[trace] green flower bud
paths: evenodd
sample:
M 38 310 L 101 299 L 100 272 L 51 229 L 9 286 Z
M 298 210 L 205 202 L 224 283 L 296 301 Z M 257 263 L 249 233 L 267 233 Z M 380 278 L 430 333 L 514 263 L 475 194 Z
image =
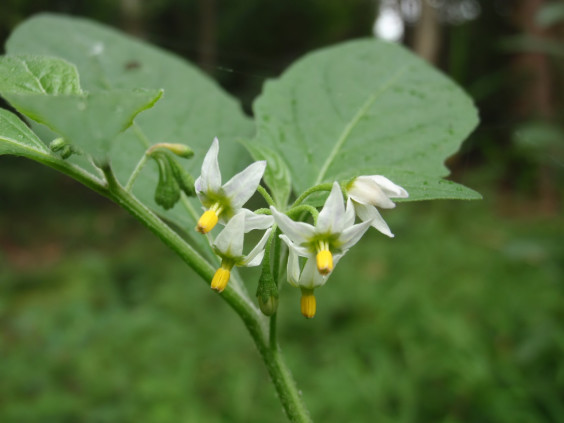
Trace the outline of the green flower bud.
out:
M 279 297 L 278 288 L 272 276 L 269 268 L 263 268 L 259 281 L 256 294 L 260 310 L 267 316 L 271 316 L 277 312 L 278 302 Z
M 154 154 L 150 157 L 153 157 L 157 163 L 159 171 L 159 179 L 155 193 L 155 202 L 167 210 L 173 207 L 180 198 L 180 189 L 169 161 L 165 152 L 160 154 Z
M 173 158 L 169 157 L 168 159 L 174 176 L 181 190 L 188 196 L 196 196 L 195 187 L 195 182 L 193 177 Z
M 68 143 L 62 138 L 56 138 L 49 144 L 49 148 L 54 152 L 57 152 L 61 150 L 66 146 L 68 146 Z
M 77 150 L 73 147 L 65 140 L 62 138 L 58 138 L 49 143 L 49 147 L 51 151 L 59 153 L 62 159 L 68 159 L 72 154 L 77 153 Z
M 62 159 L 66 159 L 68 158 L 75 152 L 71 145 L 66 144 L 60 151 L 60 154 Z
M 180 157 L 187 158 L 191 158 L 194 154 L 193 150 L 185 144 L 175 143 L 159 143 L 154 145 L 148 150 L 148 154 L 151 155 L 159 150 L 167 150 Z

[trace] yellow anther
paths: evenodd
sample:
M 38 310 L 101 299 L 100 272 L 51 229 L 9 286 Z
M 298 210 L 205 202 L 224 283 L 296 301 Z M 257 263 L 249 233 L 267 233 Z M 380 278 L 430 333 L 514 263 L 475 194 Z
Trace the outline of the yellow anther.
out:
M 223 267 L 220 267 L 215 273 L 211 283 L 211 288 L 219 293 L 221 293 L 226 287 L 230 278 L 230 270 Z
M 309 319 L 314 318 L 316 311 L 316 299 L 313 294 L 313 290 L 308 290 L 302 289 L 301 306 L 301 312 L 303 316 Z
M 333 258 L 331 253 L 328 249 L 323 249 L 317 253 L 316 259 L 318 272 L 322 275 L 328 275 L 333 269 Z
M 200 218 L 197 224 L 196 229 L 199 233 L 205 234 L 212 230 L 218 222 L 218 215 L 215 210 L 211 209 L 204 212 Z

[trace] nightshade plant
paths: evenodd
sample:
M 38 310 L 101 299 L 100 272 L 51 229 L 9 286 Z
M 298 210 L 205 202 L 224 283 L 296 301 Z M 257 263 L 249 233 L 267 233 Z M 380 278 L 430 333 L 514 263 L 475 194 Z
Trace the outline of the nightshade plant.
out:
M 455 152 L 478 121 L 472 102 L 453 82 L 401 47 L 371 39 L 352 41 L 306 55 L 275 80 L 268 81 L 253 107 L 254 121 L 243 114 L 237 102 L 195 68 L 179 58 L 93 22 L 61 16 L 41 15 L 19 25 L 6 44 L 6 55 L 0 58 L 0 94 L 19 114 L 0 108 L 0 154 L 23 156 L 56 169 L 122 206 L 154 233 L 226 301 L 243 320 L 264 361 L 289 420 L 296 422 L 312 421 L 276 341 L 277 307 L 293 306 L 280 300 L 279 287 L 287 281 L 302 290 L 301 311 L 309 319 L 317 313 L 314 290 L 324 285 L 339 260 L 372 227 L 381 232 L 383 248 L 393 235 L 377 209 L 394 207 L 392 200 L 479 199 L 477 192 L 443 179 L 448 173 L 443 161 Z M 235 269 L 239 266 L 261 265 L 259 281 L 243 280 Z M 245 247 L 245 234 L 259 230 L 259 241 Z M 252 211 L 249 200 L 258 191 L 264 205 Z M 223 185 L 221 176 L 237 174 Z

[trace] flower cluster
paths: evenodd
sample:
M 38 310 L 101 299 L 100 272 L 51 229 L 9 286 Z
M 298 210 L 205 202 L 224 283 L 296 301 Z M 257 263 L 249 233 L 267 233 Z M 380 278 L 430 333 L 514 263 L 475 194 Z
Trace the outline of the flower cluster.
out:
M 339 182 L 333 182 L 328 196 L 320 212 L 310 206 L 295 206 L 284 213 L 270 205 L 270 216 L 267 209 L 262 209 L 263 215 L 242 207 L 257 190 L 266 167 L 266 161 L 256 161 L 222 185 L 218 161 L 219 145 L 217 138 L 213 142 L 203 161 L 201 176 L 195 181 L 195 191 L 205 210 L 197 223 L 196 230 L 203 234 L 210 232 L 219 222 L 225 226 L 213 243 L 214 252 L 221 258 L 221 265 L 212 279 L 211 287 L 221 293 L 227 285 L 233 266 L 258 266 L 262 262 L 269 237 L 276 224 L 282 233 L 279 237 L 288 248 L 287 279 L 290 284 L 301 289 L 301 313 L 308 318 L 314 317 L 316 309 L 315 289 L 324 285 L 340 259 L 356 243 L 371 226 L 389 237 L 394 237 L 377 208 L 395 208 L 392 198 L 408 198 L 407 191 L 381 175 L 359 176 L 344 185 L 345 196 Z M 260 240 L 248 254 L 243 253 L 245 234 L 253 230 L 265 230 Z M 294 220 L 290 217 L 303 209 L 310 212 L 313 217 L 313 224 Z M 355 222 L 357 216 L 361 223 Z

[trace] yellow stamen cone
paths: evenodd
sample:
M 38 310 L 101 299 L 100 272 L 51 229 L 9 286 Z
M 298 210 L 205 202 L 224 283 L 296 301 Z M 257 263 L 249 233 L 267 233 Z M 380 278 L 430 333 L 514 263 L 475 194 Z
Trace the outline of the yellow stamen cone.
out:
M 318 272 L 322 275 L 328 275 L 333 269 L 333 258 L 331 252 L 328 250 L 322 250 L 318 252 L 316 258 Z
M 204 212 L 200 218 L 197 224 L 196 229 L 199 233 L 205 234 L 212 230 L 218 222 L 218 216 L 216 211 L 210 209 Z
M 230 270 L 220 267 L 215 273 L 211 283 L 211 288 L 219 293 L 221 293 L 226 287 L 230 278 Z
M 316 313 L 316 299 L 313 294 L 313 290 L 303 290 L 301 300 L 301 312 L 303 316 L 309 319 L 313 318 Z

